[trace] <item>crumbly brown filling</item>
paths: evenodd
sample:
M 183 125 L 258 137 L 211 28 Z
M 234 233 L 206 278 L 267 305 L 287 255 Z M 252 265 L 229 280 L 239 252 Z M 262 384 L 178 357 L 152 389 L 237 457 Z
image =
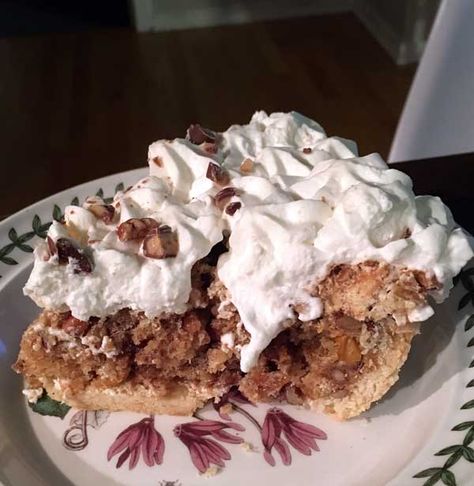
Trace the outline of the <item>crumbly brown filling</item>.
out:
M 239 350 L 249 339 L 226 289 L 217 278 L 215 270 L 216 255 L 212 255 L 204 261 L 198 262 L 193 269 L 189 311 L 182 315 L 163 315 L 150 320 L 142 313 L 126 309 L 102 319 L 92 318 L 87 322 L 75 319 L 69 313 L 45 312 L 28 329 L 23 338 L 19 357 L 14 369 L 24 375 L 30 387 L 41 386 L 42 379 L 66 381 L 70 393 L 78 392 L 92 384 L 98 388 L 112 388 L 126 382 L 151 387 L 164 396 L 177 384 L 218 389 L 223 392 L 236 385 L 251 401 L 265 401 L 281 399 L 294 403 L 328 397 L 341 398 L 351 393 L 351 389 L 362 375 L 376 369 L 385 350 L 393 345 L 404 332 L 413 332 L 413 326 L 407 322 L 407 312 L 424 302 L 427 290 L 437 285 L 422 274 L 374 262 L 335 266 L 325 280 L 313 288 L 313 293 L 321 298 L 324 304 L 324 315 L 319 319 L 305 323 L 297 319 L 287 323 L 287 328 L 274 339 L 260 357 L 256 366 L 245 376 L 239 369 Z M 231 349 L 220 341 L 225 333 L 232 333 L 234 345 Z M 303 310 L 295 305 L 296 315 Z

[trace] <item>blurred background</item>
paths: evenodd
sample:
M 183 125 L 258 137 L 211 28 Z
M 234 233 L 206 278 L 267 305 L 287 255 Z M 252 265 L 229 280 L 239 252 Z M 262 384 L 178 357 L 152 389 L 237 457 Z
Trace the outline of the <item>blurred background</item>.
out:
M 3 123 L 0 131 L 1 163 L 0 193 L 1 197 L 0 216 L 5 216 L 39 199 L 70 186 L 108 174 L 145 165 L 148 144 L 157 139 L 182 136 L 190 123 L 197 122 L 217 130 L 223 130 L 232 123 L 245 123 L 257 109 L 272 111 L 297 110 L 321 123 L 329 134 L 355 139 L 362 153 L 376 151 L 387 157 L 400 114 L 439 5 L 439 0 L 126 0 L 78 1 L 50 0 L 0 0 L 0 107 Z

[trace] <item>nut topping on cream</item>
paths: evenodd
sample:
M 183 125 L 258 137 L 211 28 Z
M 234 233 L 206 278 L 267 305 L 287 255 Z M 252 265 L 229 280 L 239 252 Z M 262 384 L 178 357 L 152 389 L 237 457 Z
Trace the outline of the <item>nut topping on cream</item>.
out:
M 232 197 L 237 195 L 237 190 L 233 187 L 226 187 L 219 191 L 214 197 L 214 201 L 216 205 L 219 209 L 223 210 L 228 203 Z
M 154 229 L 158 228 L 159 224 L 157 221 L 151 218 L 131 218 L 126 221 L 120 224 L 117 228 L 117 234 L 120 241 L 125 242 L 131 240 L 135 240 L 142 239 Z
M 206 173 L 206 177 L 220 186 L 224 186 L 229 184 L 230 179 L 228 173 L 220 165 L 210 162 L 207 169 Z
M 143 242 L 143 253 L 146 257 L 158 259 L 177 257 L 179 249 L 178 236 L 169 226 L 163 225 L 154 230 L 146 236 Z
M 83 207 L 65 208 L 65 225 L 54 221 L 48 233 L 48 241 L 36 250 L 34 268 L 24 290 L 39 306 L 71 312 L 73 317 L 83 321 L 92 316 L 102 317 L 126 307 L 142 311 L 151 318 L 165 312 L 184 313 L 189 308 L 192 266 L 223 239 L 223 233 L 229 234 L 228 252 L 219 256 L 217 275 L 226 287 L 251 340 L 241 350 L 241 369 L 248 372 L 262 351 L 294 318 L 307 322 L 321 316 L 324 306 L 313 290 L 334 265 L 374 260 L 418 271 L 429 283 L 430 293 L 438 302 L 447 297 L 453 278 L 473 255 L 470 239 L 455 223 L 448 208 L 436 197 L 414 195 L 410 177 L 390 167 L 376 154 L 359 157 L 354 142 L 337 137 L 328 137 L 319 124 L 297 113 L 274 113 L 256 112 L 248 125 L 233 125 L 225 132 L 217 134 L 198 125 L 191 125 L 185 138 L 157 141 L 148 148 L 150 175 L 114 198 L 114 217 L 101 215 L 102 209 L 91 209 L 92 201 Z M 341 356 L 349 363 L 359 355 L 351 340 L 340 344 Z M 427 320 L 433 310 L 424 304 L 410 312 L 409 320 Z M 346 320 L 340 326 L 360 325 Z M 89 253 L 94 263 L 87 259 L 80 263 Z M 44 258 L 48 252 L 58 257 Z M 69 265 L 57 265 L 66 259 Z
M 106 223 L 111 223 L 114 217 L 115 209 L 112 205 L 93 204 L 88 207 L 89 211 L 93 214 L 99 219 L 100 219 Z

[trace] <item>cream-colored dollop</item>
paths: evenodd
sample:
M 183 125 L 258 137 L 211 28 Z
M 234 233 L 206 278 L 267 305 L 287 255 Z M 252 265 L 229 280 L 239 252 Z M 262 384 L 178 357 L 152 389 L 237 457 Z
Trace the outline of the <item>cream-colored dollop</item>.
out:
M 241 367 L 244 372 L 252 368 L 261 352 L 298 312 L 299 319 L 310 320 L 319 317 L 323 311 L 321 302 L 308 289 L 325 276 L 332 265 L 339 263 L 354 263 L 372 259 L 427 272 L 436 277 L 443 287 L 432 295 L 439 301 L 447 297 L 454 276 L 473 255 L 469 238 L 454 222 L 449 211 L 437 197 L 414 196 L 410 178 L 400 171 L 389 168 L 376 153 L 359 158 L 355 143 L 338 137 L 328 137 L 319 124 L 297 113 L 273 113 L 257 112 L 248 125 L 234 125 L 216 137 L 216 142 L 197 145 L 187 138 L 156 142 L 149 147 L 150 176 L 139 182 L 129 191 L 117 195 L 114 203 L 119 214 L 115 224 L 106 224 L 93 216 L 87 208 L 67 207 L 65 226 L 55 222 L 48 232 L 51 238 L 69 237 L 90 249 L 95 266 L 90 274 L 75 274 L 70 265 L 60 266 L 54 258 L 44 262 L 44 247 L 36 251 L 35 266 L 24 291 L 40 305 L 49 308 L 71 309 L 73 315 L 81 319 L 109 314 L 125 307 L 144 310 L 149 317 L 165 312 L 184 313 L 189 298 L 191 266 L 222 239 L 223 230 L 230 232 L 229 249 L 218 261 L 218 276 L 227 288 L 251 339 L 241 350 Z M 120 242 L 116 233 L 116 225 L 133 217 L 152 217 L 178 231 L 180 249 L 176 257 L 163 260 L 150 259 L 136 246 Z M 215 207 L 212 199 L 223 187 L 207 177 L 210 162 L 224 168 L 235 191 L 226 202 L 235 204 L 230 214 Z M 411 311 L 409 318 L 415 321 L 427 319 L 433 311 L 428 305 Z

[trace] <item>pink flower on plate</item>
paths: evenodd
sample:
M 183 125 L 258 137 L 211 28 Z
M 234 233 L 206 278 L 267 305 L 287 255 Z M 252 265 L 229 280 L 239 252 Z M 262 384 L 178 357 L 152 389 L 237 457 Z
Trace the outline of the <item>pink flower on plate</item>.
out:
M 243 442 L 242 438 L 228 433 L 224 429 L 233 429 L 239 431 L 245 430 L 243 426 L 234 422 L 229 422 L 225 423 L 213 420 L 201 420 L 194 422 L 190 422 L 178 425 L 174 429 L 175 436 L 181 440 L 188 449 L 193 463 L 198 470 L 203 473 L 214 463 L 216 466 L 225 467 L 224 461 L 231 459 L 230 453 L 221 445 L 213 439 L 216 439 L 220 441 L 232 444 L 238 444 Z M 205 436 L 211 436 L 212 439 Z
M 154 417 L 147 417 L 138 422 L 131 425 L 121 432 L 108 450 L 107 459 L 109 462 L 113 456 L 121 452 L 115 468 L 120 468 L 129 457 L 129 470 L 133 469 L 137 464 L 141 454 L 146 465 L 151 466 L 162 464 L 165 446 L 164 441 L 161 435 L 154 427 Z
M 270 465 L 275 466 L 275 460 L 271 453 L 273 448 L 278 452 L 284 465 L 291 465 L 291 454 L 288 445 L 281 436 L 283 434 L 288 443 L 301 453 L 308 456 L 312 454 L 312 450 L 320 451 L 315 439 L 323 440 L 327 439 L 327 434 L 320 429 L 309 424 L 298 421 L 291 417 L 280 408 L 270 408 L 263 423 L 261 437 L 265 449 L 264 454 L 265 459 Z

